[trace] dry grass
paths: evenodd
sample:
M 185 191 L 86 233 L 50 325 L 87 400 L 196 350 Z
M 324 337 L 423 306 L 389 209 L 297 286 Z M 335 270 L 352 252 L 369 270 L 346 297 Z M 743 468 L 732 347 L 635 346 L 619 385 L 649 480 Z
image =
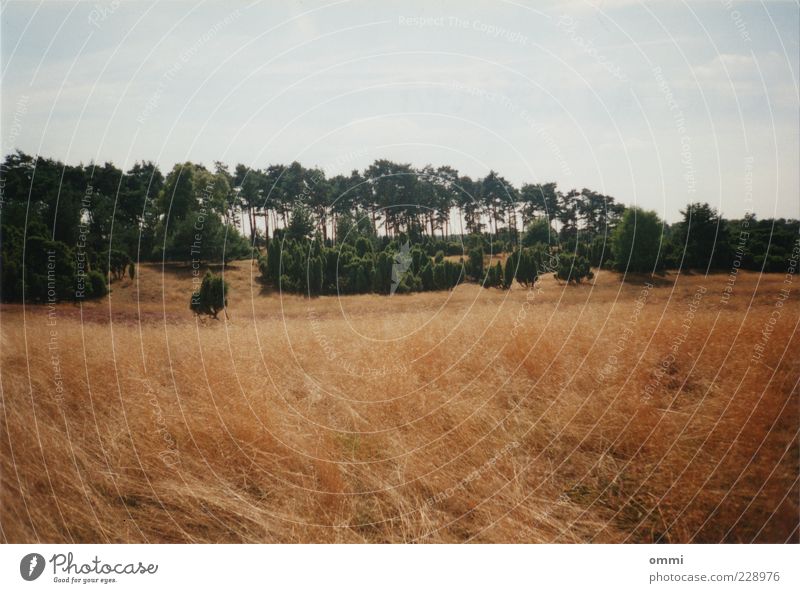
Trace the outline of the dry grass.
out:
M 233 287 L 229 322 L 197 322 L 189 313 L 190 271 L 184 268 L 141 267 L 139 284 L 116 284 L 111 299 L 82 307 L 61 304 L 49 319 L 47 307 L 3 306 L 0 318 L 2 337 L 2 538 L 9 542 L 649 542 L 798 541 L 798 297 L 794 289 L 781 309 L 761 362 L 750 359 L 775 306 L 784 277 L 740 273 L 730 302 L 721 302 L 727 276 L 670 276 L 651 291 L 637 318 L 635 300 L 644 282 L 601 272 L 593 285 L 563 287 L 549 277 L 532 293 L 518 287 L 508 293 L 463 285 L 453 292 L 390 297 L 364 296 L 308 300 L 264 291 L 247 263 L 225 271 Z M 653 377 L 687 322 L 689 333 L 659 381 Z M 700 285 L 707 288 L 692 321 L 687 321 L 689 306 Z

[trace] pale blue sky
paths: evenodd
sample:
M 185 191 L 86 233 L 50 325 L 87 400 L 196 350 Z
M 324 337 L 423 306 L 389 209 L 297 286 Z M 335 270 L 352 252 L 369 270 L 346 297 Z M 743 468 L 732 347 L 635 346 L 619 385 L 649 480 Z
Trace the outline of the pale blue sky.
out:
M 244 163 L 254 167 L 295 160 L 324 167 L 331 174 L 365 166 L 380 157 L 416 164 L 450 164 L 466 174 L 481 176 L 493 168 L 515 183 L 557 180 L 562 188 L 589 187 L 656 211 L 671 222 L 688 201 L 708 201 L 733 218 L 753 209 L 759 216 L 800 217 L 798 87 L 798 4 L 794 2 L 659 1 L 601 0 L 586 2 L 316 2 L 276 3 L 95 0 L 88 2 L 2 2 L 2 141 L 4 154 L 16 148 L 73 163 L 109 160 L 124 168 L 141 159 L 154 159 L 166 170 L 179 161 Z

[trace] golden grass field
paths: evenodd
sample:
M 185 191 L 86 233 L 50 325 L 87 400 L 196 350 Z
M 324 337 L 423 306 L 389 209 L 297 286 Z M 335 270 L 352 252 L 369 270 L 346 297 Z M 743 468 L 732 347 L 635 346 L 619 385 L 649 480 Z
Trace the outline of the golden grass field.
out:
M 627 278 L 603 270 L 592 283 L 566 287 L 548 276 L 531 291 L 519 286 L 507 292 L 464 284 L 453 291 L 400 296 L 297 297 L 262 288 L 255 267 L 240 261 L 224 271 L 231 286 L 229 320 L 197 320 L 188 309 L 192 273 L 185 267 L 140 266 L 137 280 L 115 283 L 110 298 L 92 304 L 47 306 L 3 305 L 0 314 L 2 341 L 2 540 L 15 542 L 798 542 L 798 404 L 800 299 L 784 276 L 739 272 L 729 301 L 724 297 L 728 275 L 666 275 L 641 300 L 645 278 Z M 764 344 L 763 357 L 753 360 L 758 344 Z

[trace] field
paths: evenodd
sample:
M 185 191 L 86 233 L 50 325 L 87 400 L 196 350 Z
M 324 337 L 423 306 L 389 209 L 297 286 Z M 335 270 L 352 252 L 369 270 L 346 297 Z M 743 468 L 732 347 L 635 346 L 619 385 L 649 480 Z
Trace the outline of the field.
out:
M 566 286 L 549 277 L 530 290 L 517 285 L 508 292 L 463 284 L 453 291 L 410 295 L 303 298 L 262 288 L 256 268 L 242 261 L 224 271 L 231 286 L 229 320 L 197 320 L 187 308 L 193 280 L 189 268 L 141 265 L 136 281 L 115 282 L 110 298 L 85 305 L 3 305 L 0 314 L 2 349 L 2 540 L 12 542 L 798 542 L 798 403 L 800 299 L 784 276 L 740 272 L 731 287 L 728 275 L 667 275 L 648 287 L 646 279 L 601 271 L 592 283 Z

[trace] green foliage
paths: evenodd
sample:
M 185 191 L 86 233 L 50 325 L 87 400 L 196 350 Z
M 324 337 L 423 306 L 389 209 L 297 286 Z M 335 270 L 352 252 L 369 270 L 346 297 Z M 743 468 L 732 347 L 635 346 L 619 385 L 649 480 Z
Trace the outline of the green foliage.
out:
M 164 188 L 156 204 L 165 213 L 156 226 L 155 232 L 156 240 L 151 256 L 155 260 L 206 262 L 222 263 L 251 256 L 251 246 L 231 222 L 230 202 L 232 193 L 230 182 L 223 171 L 213 174 L 200 165 L 185 163 L 176 166 L 166 179 Z
M 482 281 L 484 274 L 484 253 L 481 247 L 471 248 L 468 254 L 467 270 L 467 274 L 473 281 Z
M 495 265 L 488 268 L 485 281 L 483 285 L 485 288 L 502 287 L 504 283 L 503 280 L 503 268 L 501 263 L 498 260 Z
M 708 203 L 691 203 L 681 213 L 684 219 L 676 225 L 675 246 L 676 255 L 682 252 L 682 267 L 686 268 L 706 270 L 710 268 L 722 268 L 730 265 L 732 251 L 727 226 L 714 208 L 710 207 Z
M 20 301 L 24 299 L 29 302 L 49 302 L 68 301 L 103 296 L 105 291 L 94 293 L 91 282 L 87 283 L 87 269 L 77 269 L 74 252 L 63 242 L 55 241 L 39 236 L 30 236 L 24 243 L 24 251 L 21 231 L 14 229 L 4 229 L 0 266 L 2 270 L 2 290 L 0 294 L 3 301 Z
M 426 254 L 420 246 L 415 246 L 410 250 L 411 260 L 411 270 L 413 274 L 417 275 L 421 272 L 422 266 L 430 261 Z
M 294 240 L 300 240 L 311 237 L 315 227 L 311 214 L 308 209 L 302 206 L 298 206 L 293 211 L 287 230 L 287 238 Z
M 531 247 L 538 244 L 550 245 L 557 243 L 557 234 L 550 224 L 547 218 L 536 218 L 528 226 L 522 238 L 522 245 L 526 247 Z
M 513 251 L 507 258 L 505 263 L 503 281 L 503 287 L 507 289 L 511 288 L 515 279 L 516 268 L 517 268 L 519 261 L 519 251 Z
M 128 254 L 119 250 L 112 249 L 102 253 L 98 262 L 102 271 L 108 276 L 109 272 L 114 280 L 118 280 L 124 277 L 127 270 L 132 263 L 132 261 Z
M 789 266 L 793 251 L 800 235 L 800 224 L 797 220 L 773 219 L 758 220 L 752 216 L 744 219 L 727 221 L 727 233 L 730 238 L 732 254 L 731 259 L 740 258 L 741 267 L 748 269 L 761 270 L 765 272 L 786 272 Z
M 372 254 L 373 248 L 372 243 L 365 237 L 359 236 L 355 243 L 355 251 L 359 257 L 364 257 L 368 254 Z
M 534 284 L 538 278 L 539 274 L 545 269 L 544 263 L 547 257 L 547 253 L 542 245 L 537 243 L 537 246 L 532 248 L 523 248 L 512 253 L 507 259 L 503 279 L 503 287 L 510 288 L 514 279 L 526 287 Z
M 585 279 L 591 280 L 594 276 L 588 261 L 585 257 L 576 254 L 564 253 L 558 254 L 558 266 L 554 276 L 561 281 L 580 283 Z
M 395 294 L 406 294 L 414 292 L 419 292 L 424 288 L 420 278 L 411 273 L 406 273 L 396 288 Z
M 90 270 L 86 277 L 86 284 L 87 294 L 92 298 L 100 298 L 106 295 L 108 291 L 106 280 L 106 276 L 96 270 Z
M 663 225 L 655 212 L 645 211 L 639 208 L 629 208 L 624 214 L 612 237 L 612 245 L 615 261 L 614 267 L 619 271 L 627 272 L 654 273 L 664 268 L 662 236 Z
M 446 284 L 445 288 L 450 289 L 465 281 L 466 277 L 465 267 L 462 260 L 458 264 L 446 259 L 444 263 Z
M 796 219 L 726 221 L 706 203 L 689 204 L 671 230 L 652 213 L 626 208 L 608 197 L 586 188 L 561 191 L 556 183 L 524 184 L 519 190 L 494 171 L 476 180 L 447 167 L 417 169 L 408 164 L 379 159 L 364 170 L 327 178 L 322 170 L 295 163 L 270 165 L 261 171 L 237 164 L 232 172 L 218 161 L 213 171 L 197 163 L 178 163 L 165 177 L 152 162 L 140 162 L 125 172 L 108 162 L 77 166 L 18 152 L 7 155 L 2 163 L 3 211 L 0 220 L 1 294 L 2 300 L 41 300 L 49 294 L 42 280 L 42 241 L 51 241 L 58 270 L 50 281 L 61 299 L 91 298 L 107 291 L 90 272 L 108 273 L 116 279 L 137 274 L 129 256 L 137 253 L 140 259 L 221 263 L 256 256 L 264 281 L 305 295 L 334 294 L 338 291 L 392 293 L 392 271 L 402 247 L 410 245 L 410 265 L 394 285 L 402 290 L 449 290 L 468 277 L 477 282 L 497 282 L 497 270 L 484 270 L 484 254 L 507 254 L 518 244 L 521 250 L 504 265 L 500 284 L 508 288 L 515 280 L 530 285 L 541 272 L 542 254 L 571 251 L 594 266 L 614 265 L 621 270 L 648 272 L 679 264 L 700 269 L 737 267 L 768 271 L 785 271 L 799 231 Z M 453 256 L 467 259 L 466 264 L 445 259 Z M 463 225 L 467 234 L 450 233 Z M 662 235 L 666 244 L 659 252 Z M 254 251 L 264 245 L 266 253 Z
M 345 276 L 344 281 L 340 283 L 341 292 L 353 294 L 360 294 L 370 292 L 373 283 L 374 265 L 371 258 L 360 258 L 356 257 L 345 266 Z
M 221 275 L 213 274 L 209 271 L 207 271 L 201 283 L 200 289 L 192 294 L 190 301 L 190 309 L 197 315 L 209 315 L 216 319 L 220 311 L 226 310 L 227 302 L 228 286 Z
M 578 252 L 582 255 L 586 256 L 592 266 L 599 267 L 607 265 L 613 261 L 612 238 L 598 235 L 593 238 L 589 244 L 583 243 L 579 244 Z
M 377 256 L 373 281 L 373 291 L 382 294 L 389 294 L 391 289 L 392 281 L 392 270 L 394 258 L 392 254 L 384 250 Z
M 156 246 L 153 255 L 154 260 L 162 258 L 168 261 L 190 261 L 223 263 L 249 257 L 251 252 L 250 244 L 232 226 L 225 226 L 218 216 L 193 211 L 188 213 L 184 219 L 176 221 L 166 228 L 162 224 L 159 228 L 161 233 L 167 232 L 165 244 Z

